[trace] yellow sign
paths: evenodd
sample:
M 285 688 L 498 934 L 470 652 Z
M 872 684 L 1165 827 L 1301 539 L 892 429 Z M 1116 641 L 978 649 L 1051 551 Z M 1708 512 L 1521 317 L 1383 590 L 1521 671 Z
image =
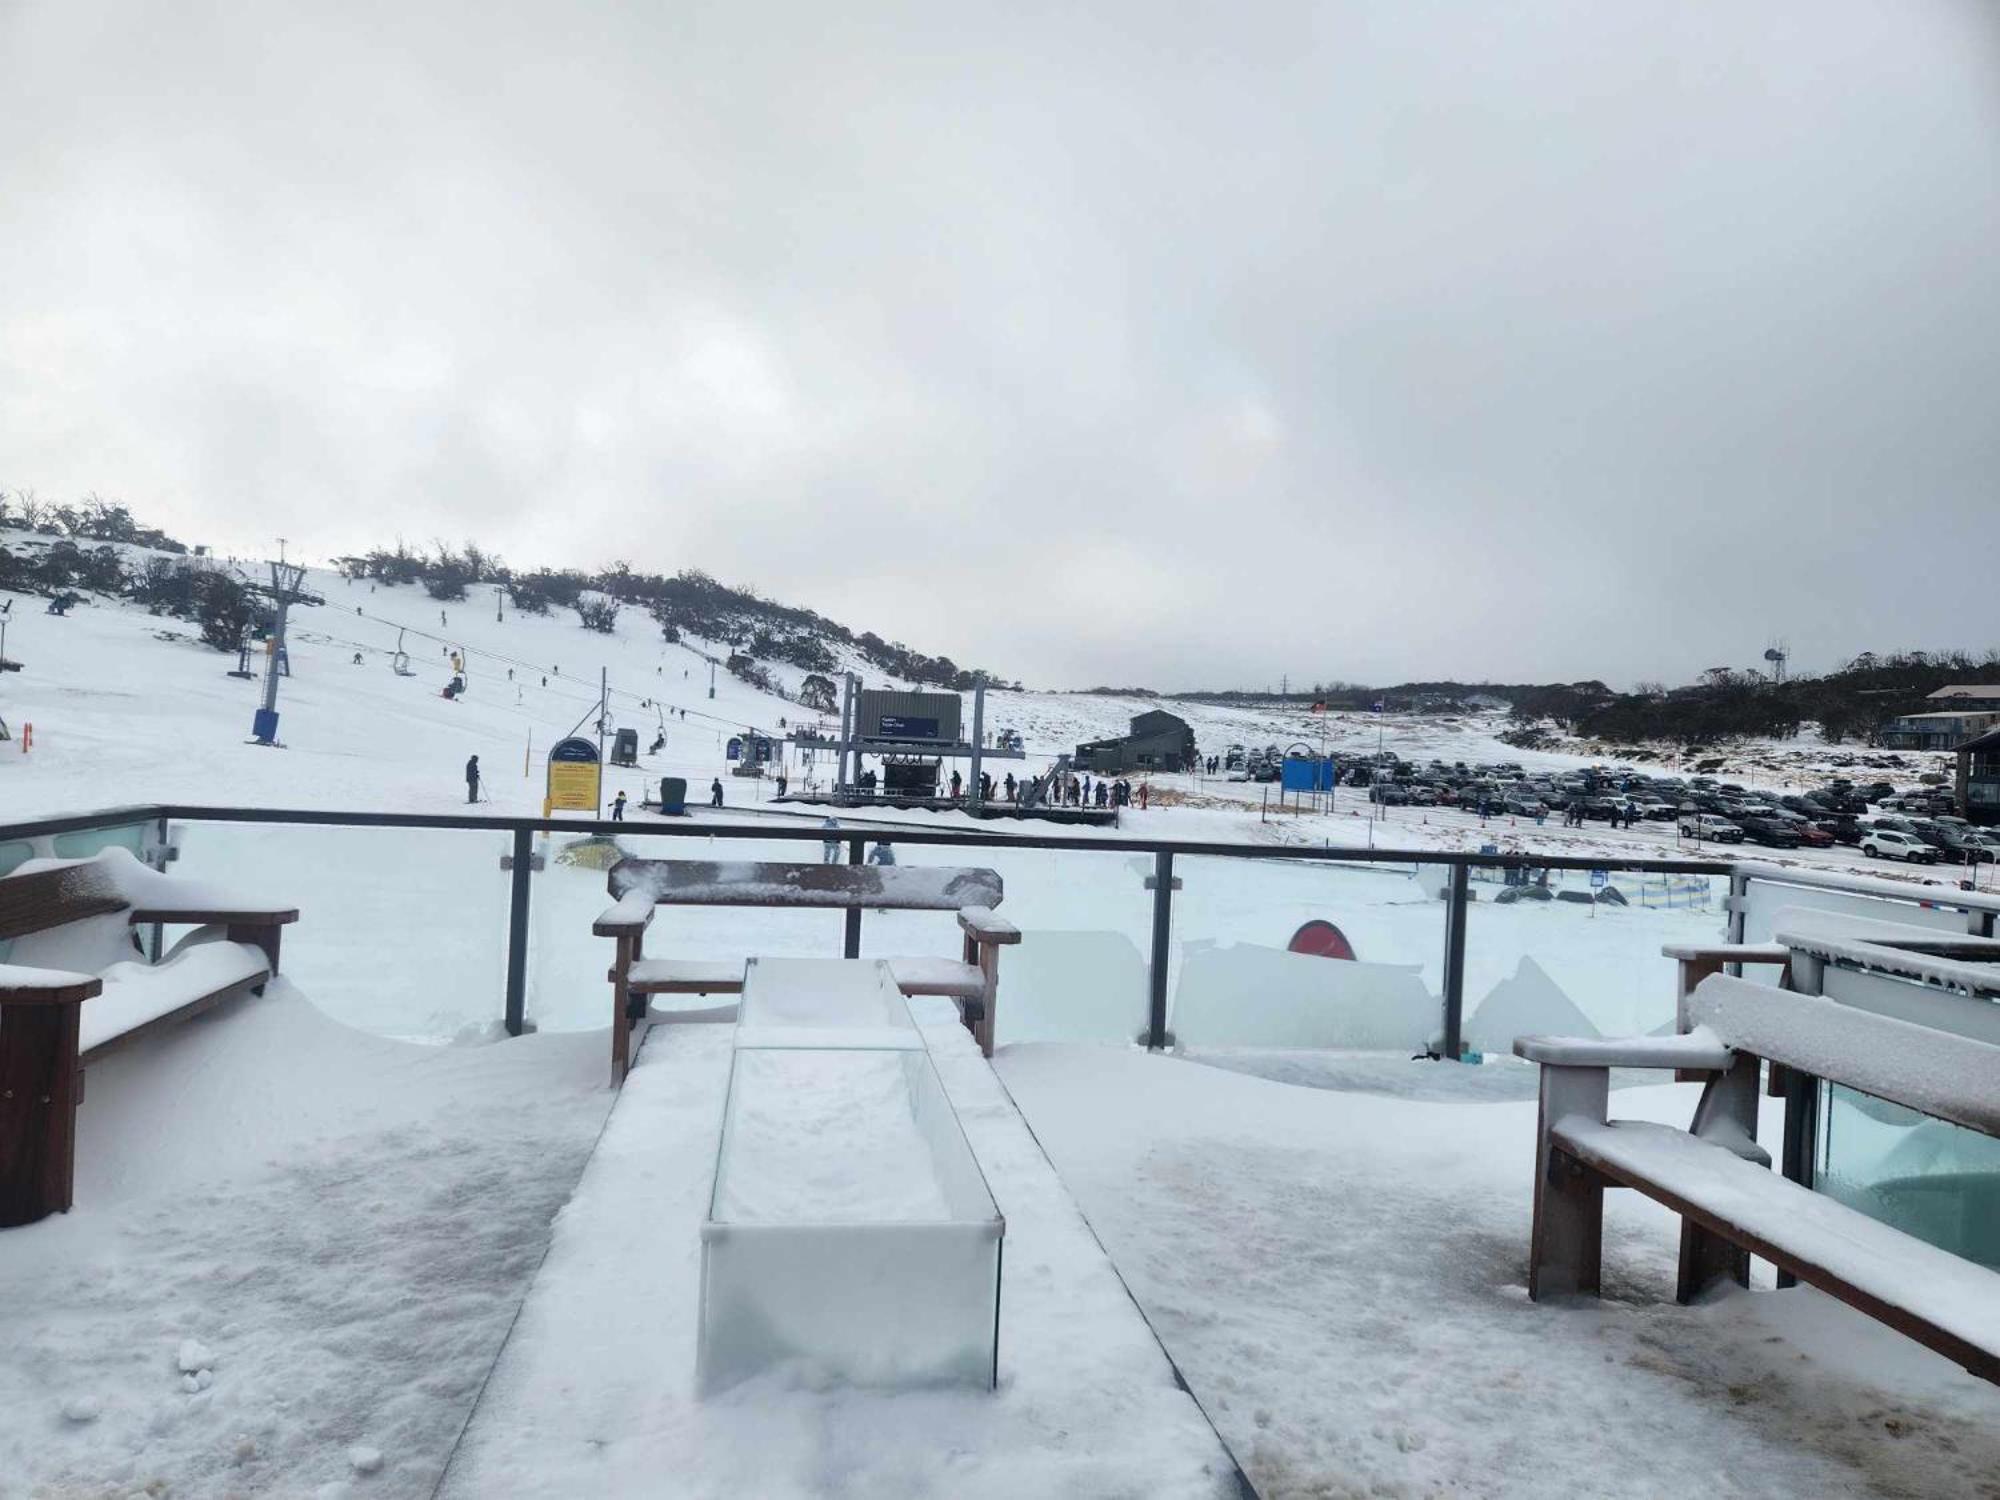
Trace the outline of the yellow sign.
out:
M 596 746 L 592 742 L 579 738 L 569 738 L 559 742 L 551 749 L 547 765 L 545 811 L 557 810 L 580 811 L 597 814 L 601 807 L 601 767 Z

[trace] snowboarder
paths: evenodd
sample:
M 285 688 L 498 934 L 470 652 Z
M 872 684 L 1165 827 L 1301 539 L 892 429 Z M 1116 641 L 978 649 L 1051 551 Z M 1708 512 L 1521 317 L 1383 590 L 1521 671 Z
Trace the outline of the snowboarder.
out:
M 950 779 L 951 798 L 958 801 L 961 797 L 963 784 L 961 775 L 955 768 Z
M 869 864 L 879 866 L 892 867 L 897 863 L 891 843 L 885 840 L 876 843 L 870 852 L 868 859 Z
M 710 806 L 718 808 L 723 807 L 723 786 L 718 777 L 712 780 L 710 792 L 711 796 Z
M 829 836 L 823 840 L 823 864 L 836 864 L 840 859 L 840 840 L 832 835 L 840 826 L 835 818 L 828 816 L 822 822 L 822 828 L 829 831 Z
M 445 626 L 447 623 L 446 612 L 442 610 L 440 612 L 440 622 L 441 626 Z
M 475 753 L 467 761 L 464 772 L 468 795 L 467 800 L 469 804 L 479 801 L 480 775 L 478 757 Z
M 786 795 L 788 780 L 787 775 L 781 771 L 775 777 L 776 796 L 781 799 Z
M 1147 809 L 1149 801 L 1149 783 L 1142 783 L 1139 788 L 1139 806 L 1142 811 Z
M 613 802 L 611 814 L 612 821 L 624 821 L 624 815 L 627 803 L 626 793 L 621 789 L 617 794 Z

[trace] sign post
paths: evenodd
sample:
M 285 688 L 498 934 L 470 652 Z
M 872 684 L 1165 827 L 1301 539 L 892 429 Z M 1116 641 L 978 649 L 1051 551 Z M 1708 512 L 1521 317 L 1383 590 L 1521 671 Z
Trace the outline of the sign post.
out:
M 547 761 L 544 817 L 558 810 L 587 812 L 595 816 L 601 808 L 601 761 L 597 745 L 588 739 L 573 736 L 559 741 L 550 750 Z

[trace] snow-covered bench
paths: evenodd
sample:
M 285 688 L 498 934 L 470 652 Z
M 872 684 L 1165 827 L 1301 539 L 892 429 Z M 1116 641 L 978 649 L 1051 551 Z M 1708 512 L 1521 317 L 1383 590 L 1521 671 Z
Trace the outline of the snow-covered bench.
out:
M 642 948 L 657 906 L 726 906 L 953 911 L 964 937 L 962 960 L 937 957 L 888 959 L 903 994 L 945 996 L 956 1000 L 962 1021 L 989 1057 L 992 1050 L 1000 947 L 1020 942 L 1019 930 L 992 910 L 1003 898 L 1000 875 L 984 868 L 677 861 L 626 859 L 609 871 L 608 891 L 617 900 L 593 923 L 594 934 L 615 939 L 617 946 L 608 977 L 613 987 L 612 1082 L 621 1082 L 630 1064 L 632 1027 L 647 1019 L 646 996 L 658 994 L 735 995 L 744 987 L 744 963 L 699 960 L 647 959 Z
M 0 1228 L 29 1223 L 72 1206 L 76 1106 L 83 1100 L 83 1070 L 110 1052 L 262 986 L 277 972 L 282 927 L 298 919 L 297 909 L 243 900 L 198 883 L 169 878 L 140 864 L 126 849 L 112 848 L 83 861 L 33 861 L 0 881 L 0 942 L 12 943 L 0 971 Z M 156 964 L 146 962 L 134 928 L 158 924 L 196 927 Z
M 2000 1382 L 2000 1274 L 1932 1246 L 1770 1171 L 1770 1158 L 1756 1143 L 1760 1058 L 1989 1135 L 2000 1136 L 2000 1046 L 1808 995 L 1718 974 L 1703 981 L 1688 998 L 1689 1033 L 1627 1040 L 1522 1037 L 1514 1051 L 1542 1066 L 1529 1289 L 1532 1298 L 1598 1292 L 1604 1188 L 1632 1187 L 1681 1214 L 1683 1222 L 1677 1295 L 1684 1302 L 1724 1275 L 1746 1285 L 1751 1253 L 1955 1360 L 1981 1378 Z M 1693 1069 L 1710 1075 L 1689 1128 L 1608 1119 L 1608 1071 L 1614 1067 Z

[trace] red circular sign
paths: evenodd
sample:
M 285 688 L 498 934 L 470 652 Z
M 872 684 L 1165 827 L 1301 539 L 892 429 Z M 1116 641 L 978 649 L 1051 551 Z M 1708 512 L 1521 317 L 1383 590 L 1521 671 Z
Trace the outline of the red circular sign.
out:
M 1303 924 L 1293 935 L 1288 945 L 1288 950 L 1295 953 L 1339 959 L 1354 960 L 1356 956 L 1350 943 L 1338 927 L 1324 920 L 1314 919 Z

